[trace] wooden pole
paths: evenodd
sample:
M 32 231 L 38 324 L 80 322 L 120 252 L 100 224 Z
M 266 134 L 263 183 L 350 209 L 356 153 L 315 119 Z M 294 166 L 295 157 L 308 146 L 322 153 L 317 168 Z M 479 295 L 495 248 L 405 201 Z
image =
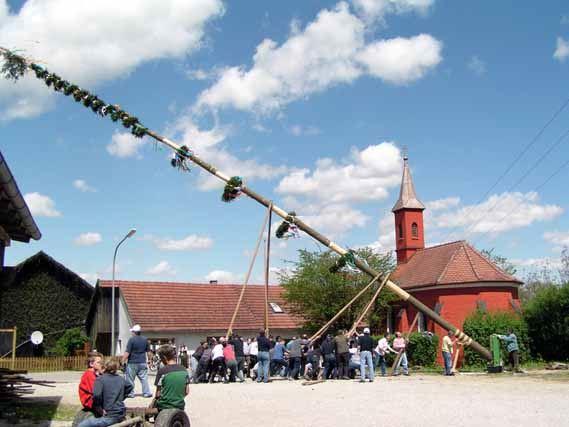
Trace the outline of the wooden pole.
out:
M 455 337 L 471 347 L 489 361 L 493 358 L 490 351 L 475 341 L 460 330 L 389 279 L 386 284 L 389 290 L 393 292 L 401 299 L 412 305 L 419 311 L 426 315 L 446 330 L 455 332 Z M 296 217 L 287 214 L 287 212 L 275 205 L 271 205 L 270 201 L 243 185 L 240 189 L 242 193 L 268 208 L 287 221 L 293 223 L 301 230 L 340 255 L 345 255 L 348 251 L 318 232 Z M 167 138 L 156 133 L 149 129 L 145 129 L 143 133 L 149 136 L 175 150 L 178 155 L 193 162 L 195 164 L 225 182 L 229 181 L 230 177 L 224 174 L 208 163 L 199 158 L 197 155 L 187 150 L 182 150 L 180 146 Z M 371 277 L 382 276 L 381 272 L 378 272 L 362 261 L 356 258 L 355 264 L 359 269 L 367 274 Z M 25 63 L 29 70 L 33 71 L 32 66 L 32 62 L 20 56 L 20 59 Z M 12 51 L 0 47 L 0 52 L 9 52 L 14 55 Z
M 16 355 L 17 335 L 17 328 L 15 325 L 13 329 L 12 346 L 12 370 L 15 370 L 16 362 Z
M 455 352 L 453 360 L 453 363 L 451 371 L 453 373 L 458 372 L 456 368 L 457 366 L 459 356 L 462 346 L 461 344 L 457 342 L 456 352 Z
M 354 323 L 348 334 L 350 338 L 356 330 L 358 326 L 371 308 L 374 302 L 375 302 L 386 283 L 389 278 L 390 274 L 388 272 L 385 276 L 380 285 L 363 311 L 356 321 Z
M 265 289 L 264 308 L 265 306 L 264 315 L 264 327 L 265 333 L 268 338 L 269 334 L 269 286 L 270 264 L 270 249 L 271 235 L 272 213 L 272 202 L 271 202 L 268 209 L 268 222 L 267 235 L 265 265 Z
M 266 215 L 260 231 L 253 255 L 251 259 L 249 267 L 246 276 L 245 280 L 241 289 L 240 295 L 232 316 L 226 335 L 226 340 L 232 332 L 232 328 L 241 304 L 242 300 L 244 296 L 245 290 L 250 278 L 252 271 L 258 252 L 267 223 L 271 211 L 269 210 Z
M 332 323 L 336 320 L 362 295 L 368 290 L 379 277 L 379 275 L 375 277 L 357 294 L 334 316 L 309 339 L 310 343 L 314 341 L 320 337 L 328 328 Z
M 391 375 L 393 375 L 395 370 L 397 369 L 401 359 L 402 354 L 406 351 L 406 346 L 404 350 L 399 351 L 394 362 L 392 366 L 391 373 Z M 405 335 L 405 341 L 408 342 L 407 337 L 412 331 L 414 328 L 418 320 L 419 314 L 419 312 L 417 312 L 410 326 L 408 331 Z

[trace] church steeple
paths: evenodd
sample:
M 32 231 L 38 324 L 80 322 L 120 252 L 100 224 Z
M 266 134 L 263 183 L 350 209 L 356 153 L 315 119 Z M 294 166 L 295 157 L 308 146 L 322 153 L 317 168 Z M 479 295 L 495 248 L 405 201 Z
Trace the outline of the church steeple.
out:
M 425 245 L 424 240 L 423 213 L 425 206 L 417 197 L 408 163 L 408 156 L 404 154 L 403 174 L 402 179 L 399 198 L 393 208 L 392 211 L 395 217 L 395 232 L 396 242 L 397 264 L 406 263 L 413 254 L 419 249 L 423 249 Z
M 391 211 L 395 213 L 399 210 L 406 208 L 417 209 L 425 210 L 425 207 L 422 202 L 418 200 L 415 190 L 410 170 L 408 164 L 408 158 L 406 153 L 403 158 L 404 162 L 402 179 L 399 198 Z

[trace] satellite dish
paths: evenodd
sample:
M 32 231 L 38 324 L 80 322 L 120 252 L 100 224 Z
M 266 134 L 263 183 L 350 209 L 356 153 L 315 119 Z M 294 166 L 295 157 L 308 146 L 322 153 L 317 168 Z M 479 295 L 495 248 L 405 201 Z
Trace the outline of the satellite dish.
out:
M 30 337 L 31 342 L 35 345 L 38 345 L 42 343 L 44 338 L 43 333 L 39 331 L 34 331 L 31 335 L 31 339 Z

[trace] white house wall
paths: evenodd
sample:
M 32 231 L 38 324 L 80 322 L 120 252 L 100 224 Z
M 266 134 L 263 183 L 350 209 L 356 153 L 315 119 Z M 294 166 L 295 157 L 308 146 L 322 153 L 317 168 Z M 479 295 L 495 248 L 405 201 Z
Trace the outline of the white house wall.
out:
M 118 310 L 118 323 L 117 346 L 117 354 L 122 354 L 126 349 L 126 344 L 131 335 L 130 329 L 132 326 L 124 298 L 123 299 L 122 294 L 119 299 Z

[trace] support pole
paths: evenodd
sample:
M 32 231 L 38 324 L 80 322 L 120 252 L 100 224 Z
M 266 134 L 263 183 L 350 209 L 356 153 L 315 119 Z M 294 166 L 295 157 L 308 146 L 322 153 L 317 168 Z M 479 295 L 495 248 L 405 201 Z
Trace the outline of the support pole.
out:
M 310 344 L 317 339 L 328 329 L 330 325 L 340 317 L 352 304 L 372 286 L 374 282 L 378 281 L 379 275 L 375 277 L 359 292 L 334 316 L 323 326 L 311 337 L 309 339 Z
M 268 338 L 269 334 L 269 286 L 270 264 L 270 249 L 271 235 L 272 213 L 272 202 L 271 202 L 268 209 L 268 222 L 267 235 L 265 265 L 265 279 L 264 308 L 265 306 L 264 315 L 264 327 L 265 333 Z
M 252 258 L 251 259 L 245 280 L 242 286 L 239 298 L 233 313 L 226 335 L 226 340 L 232 332 L 232 329 L 244 295 L 246 287 L 248 283 L 253 269 L 260 245 L 262 241 L 263 236 L 270 214 L 271 210 L 268 210 L 262 225 Z
M 356 330 L 358 326 L 369 311 L 381 292 L 387 281 L 389 279 L 390 273 L 388 273 L 384 278 L 370 301 L 366 306 L 361 314 L 358 318 L 354 323 L 348 334 L 348 337 L 351 337 Z
M 15 325 L 13 328 L 12 347 L 12 370 L 15 370 L 16 362 L 16 352 L 17 332 L 17 328 Z

